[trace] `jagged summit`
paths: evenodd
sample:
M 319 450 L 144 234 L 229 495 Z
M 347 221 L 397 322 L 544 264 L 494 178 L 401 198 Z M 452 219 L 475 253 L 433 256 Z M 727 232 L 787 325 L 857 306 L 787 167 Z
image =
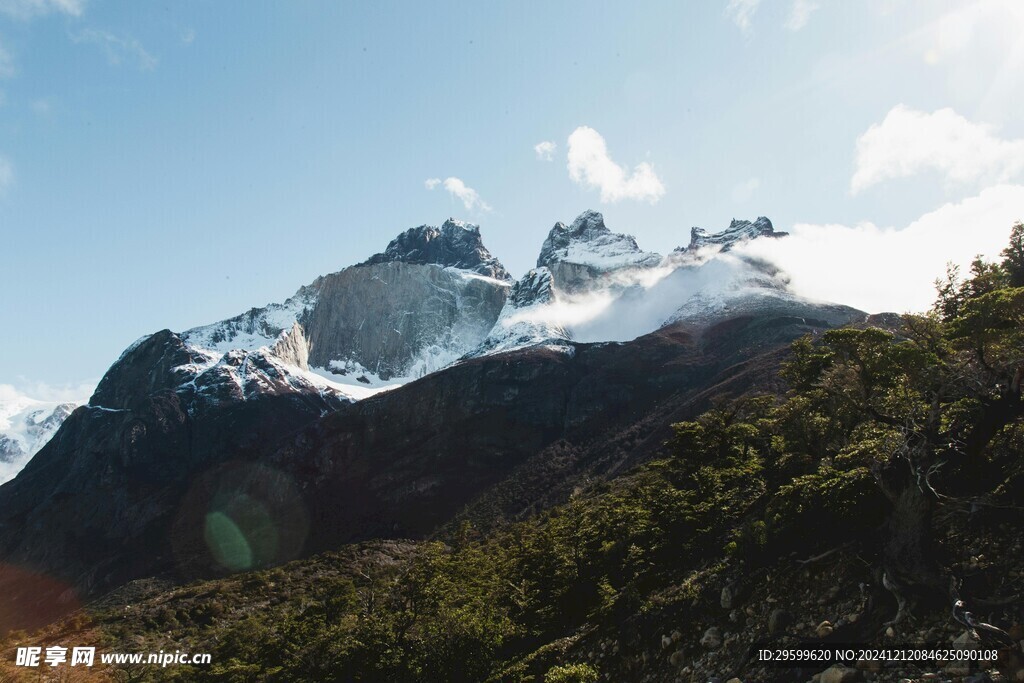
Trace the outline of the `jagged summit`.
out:
M 483 244 L 479 226 L 450 218 L 439 227 L 424 225 L 406 230 L 388 244 L 384 251 L 371 257 L 361 265 L 370 265 L 397 261 L 414 264 L 434 264 L 468 270 L 501 280 L 511 280 L 511 277 L 499 260 L 492 255 Z
M 537 267 L 551 267 L 557 263 L 567 263 L 603 270 L 632 265 L 652 265 L 661 260 L 660 255 L 642 251 L 633 237 L 626 234 L 613 233 L 606 227 L 602 213 L 587 209 L 569 225 L 559 222 L 552 228 L 543 244 L 537 263 Z
M 704 247 L 714 245 L 721 246 L 722 251 L 727 251 L 739 242 L 760 237 L 781 237 L 789 234 L 784 232 L 775 232 L 772 223 L 767 217 L 762 216 L 753 221 L 733 219 L 726 230 L 711 235 L 705 230 L 698 227 L 692 227 L 690 243 L 687 247 L 677 249 L 677 251 L 693 250 Z

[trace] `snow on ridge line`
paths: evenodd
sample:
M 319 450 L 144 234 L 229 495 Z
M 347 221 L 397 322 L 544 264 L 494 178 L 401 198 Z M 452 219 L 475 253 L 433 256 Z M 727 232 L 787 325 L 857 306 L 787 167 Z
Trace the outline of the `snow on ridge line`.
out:
M 261 308 L 255 308 L 234 317 L 189 329 L 179 334 L 183 341 L 194 348 L 222 353 L 237 349 L 253 351 L 278 340 L 282 332 L 291 329 L 303 314 L 313 309 L 317 302 L 319 294 L 311 285 L 303 287 L 282 303 L 270 303 Z

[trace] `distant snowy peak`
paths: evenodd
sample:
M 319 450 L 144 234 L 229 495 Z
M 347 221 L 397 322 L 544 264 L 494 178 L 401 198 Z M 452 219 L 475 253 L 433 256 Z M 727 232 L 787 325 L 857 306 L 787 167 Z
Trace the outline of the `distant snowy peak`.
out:
M 552 268 L 555 264 L 562 263 L 584 266 L 595 270 L 604 271 L 627 267 L 643 267 L 655 265 L 661 261 L 661 256 L 655 253 L 641 251 L 633 236 L 611 232 L 605 225 L 603 214 L 588 209 L 581 214 L 568 226 L 560 222 L 553 227 L 542 246 L 536 266 Z
M 487 250 L 482 241 L 479 226 L 449 218 L 440 228 L 424 225 L 407 230 L 390 242 L 384 252 L 374 255 L 362 265 L 370 265 L 389 262 L 401 262 L 413 264 L 432 264 L 466 270 L 497 279 L 508 281 L 512 279 L 502 264 Z
M 782 237 L 788 234 L 784 232 L 775 232 L 771 221 L 766 217 L 761 216 L 754 221 L 739 220 L 733 219 L 727 229 L 711 235 L 704 229 L 697 227 L 692 227 L 690 243 L 687 247 L 677 249 L 677 251 L 691 251 L 710 246 L 720 246 L 722 251 L 727 251 L 739 243 L 761 237 Z
M 21 395 L 0 400 L 0 484 L 11 479 L 31 457 L 45 445 L 81 402 L 53 402 L 39 401 Z

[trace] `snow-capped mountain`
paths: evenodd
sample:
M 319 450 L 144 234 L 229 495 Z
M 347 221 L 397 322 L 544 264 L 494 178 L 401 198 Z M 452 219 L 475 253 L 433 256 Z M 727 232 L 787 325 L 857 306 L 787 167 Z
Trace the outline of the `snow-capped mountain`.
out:
M 742 245 L 756 239 L 783 237 L 764 216 L 752 222 L 735 220 L 724 230 L 713 235 L 700 228 L 691 229 L 690 243 L 665 256 L 641 250 L 632 236 L 609 231 L 600 212 L 585 211 L 570 226 L 557 222 L 542 246 L 537 266 L 516 283 L 495 326 L 475 355 L 494 353 L 539 344 L 565 346 L 568 341 L 627 341 L 677 321 L 704 323 L 724 316 L 766 307 L 778 312 L 817 307 L 823 318 L 842 320 L 860 313 L 845 307 L 828 308 L 789 293 L 786 277 L 771 265 L 742 256 Z
M 314 413 L 333 410 L 340 403 L 357 401 L 469 358 L 540 345 L 573 353 L 573 342 L 627 341 L 677 321 L 706 324 L 722 317 L 757 310 L 802 314 L 813 308 L 821 319 L 839 323 L 859 314 L 851 308 L 814 304 L 790 294 L 783 273 L 743 255 L 742 245 L 752 240 L 779 237 L 768 218 L 732 222 L 726 230 L 713 234 L 694 227 L 688 244 L 665 256 L 642 250 L 632 236 L 609 231 L 600 212 L 584 211 L 571 224 L 555 223 L 542 245 L 536 266 L 515 283 L 500 261 L 484 247 L 479 227 L 450 218 L 439 227 L 424 225 L 402 232 L 382 251 L 363 262 L 320 277 L 280 303 L 268 304 L 222 321 L 177 333 L 165 330 L 133 343 L 104 376 L 89 403 L 92 409 L 123 410 L 161 392 L 173 391 L 187 413 L 194 416 L 220 406 L 268 397 L 300 397 Z M 6 436 L 0 436 L 0 454 L 18 466 L 42 446 L 70 410 L 68 406 L 28 409 L 5 413 Z
M 41 449 L 57 431 L 66 418 L 84 401 L 58 402 L 36 400 L 19 394 L 13 394 L 9 396 L 0 396 L 0 483 L 7 481 L 15 475 L 33 455 Z
M 132 384 L 135 391 L 148 385 L 173 389 L 187 400 L 189 412 L 200 410 L 203 403 L 248 400 L 262 395 L 303 394 L 343 400 L 358 400 L 444 367 L 477 347 L 491 330 L 512 284 L 506 269 L 483 245 L 478 226 L 450 219 L 438 227 L 424 225 L 404 231 L 381 252 L 358 264 L 318 278 L 281 303 L 272 303 L 219 322 L 176 333 L 165 331 L 143 339 L 128 349 L 102 380 L 91 404 L 107 408 L 123 405 L 118 387 Z M 136 370 L 150 363 L 154 377 L 123 379 L 117 369 L 121 364 Z M 140 347 L 158 358 L 140 358 Z
M 586 212 L 571 224 L 552 227 L 535 268 L 515 282 L 482 244 L 479 228 L 454 221 L 407 230 L 369 260 L 319 278 L 284 301 L 185 332 L 159 331 L 132 344 L 103 376 L 87 405 L 77 408 L 15 478 L 0 487 L 0 562 L 62 577 L 83 596 L 93 596 L 138 577 L 175 571 L 185 578 L 227 570 L 208 532 L 210 514 L 244 510 L 259 540 L 253 566 L 268 565 L 364 538 L 425 536 L 493 488 L 510 516 L 539 502 L 569 471 L 602 473 L 637 463 L 642 445 L 662 444 L 669 434 L 647 433 L 638 421 L 656 410 L 678 418 L 712 387 L 748 391 L 761 363 L 777 364 L 779 350 L 799 336 L 865 316 L 856 310 L 800 300 L 788 291 L 784 273 L 745 254 L 744 244 L 775 234 L 767 220 L 733 224 L 722 234 L 695 233 L 688 248 L 662 256 L 641 250 L 632 237 L 611 232 L 598 212 Z M 571 464 L 530 474 L 519 466 L 564 460 Z M 5 590 L 8 602 L 36 593 Z M 614 439 L 629 433 L 629 448 Z M 609 444 L 592 453 L 585 444 Z M 21 424 L 42 425 L 38 416 Z

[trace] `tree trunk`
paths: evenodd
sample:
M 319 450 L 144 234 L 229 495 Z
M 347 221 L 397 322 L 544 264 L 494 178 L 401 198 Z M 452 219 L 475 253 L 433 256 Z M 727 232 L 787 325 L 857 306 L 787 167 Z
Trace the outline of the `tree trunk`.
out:
M 884 568 L 892 581 L 910 587 L 944 590 L 943 574 L 935 557 L 932 523 L 936 500 L 933 493 L 919 487 L 914 483 L 907 483 L 892 500 L 893 508 L 886 526 L 887 535 L 883 555 Z
M 882 552 L 883 584 L 897 598 L 898 612 L 892 623 L 902 620 L 911 602 L 921 598 L 946 599 L 950 582 L 935 557 L 933 523 L 936 500 L 934 492 L 921 481 L 907 458 L 895 456 L 874 471 L 875 479 L 893 506 L 885 526 L 885 537 Z

